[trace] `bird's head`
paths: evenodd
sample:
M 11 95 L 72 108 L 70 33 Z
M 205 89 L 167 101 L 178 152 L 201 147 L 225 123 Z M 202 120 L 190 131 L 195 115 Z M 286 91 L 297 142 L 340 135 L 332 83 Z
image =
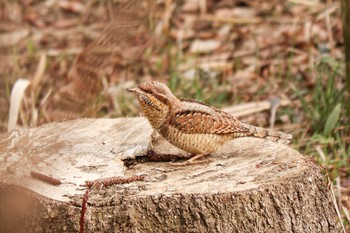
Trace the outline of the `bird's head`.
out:
M 143 101 L 147 104 L 151 102 L 156 104 L 158 103 L 160 104 L 171 105 L 171 103 L 176 102 L 179 100 L 164 83 L 159 82 L 155 81 L 148 81 L 150 82 L 145 82 L 141 84 L 136 88 L 129 88 L 128 91 L 132 92 L 137 96 L 139 101 Z
M 170 89 L 163 83 L 154 81 L 151 81 L 140 84 L 137 88 L 130 88 L 127 90 L 135 94 L 141 106 L 143 112 L 150 122 L 153 127 L 158 127 L 162 123 L 166 116 L 170 108 L 175 104 L 179 103 L 180 100 L 174 96 Z

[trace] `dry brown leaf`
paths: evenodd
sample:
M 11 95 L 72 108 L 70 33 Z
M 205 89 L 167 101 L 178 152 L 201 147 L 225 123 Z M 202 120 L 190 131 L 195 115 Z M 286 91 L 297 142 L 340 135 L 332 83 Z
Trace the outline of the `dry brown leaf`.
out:
M 58 4 L 62 9 L 76 13 L 81 13 L 85 10 L 85 6 L 80 2 L 73 1 L 61 0 L 57 2 L 59 3 Z
M 201 15 L 198 19 L 201 21 L 205 21 L 221 23 L 238 24 L 257 24 L 261 22 L 262 20 L 261 18 L 257 17 L 252 18 L 246 17 L 248 18 L 236 17 L 225 17 L 221 15 L 216 16 L 218 15 L 204 14 L 206 15 Z
M 24 28 L 15 31 L 3 34 L 0 34 L 0 48 L 3 47 L 11 47 L 16 45 L 22 40 L 29 36 L 30 31 L 28 30 L 30 29 L 24 29 Z
M 46 66 L 46 61 L 47 57 L 45 53 L 42 53 L 40 57 L 39 63 L 33 78 L 31 82 L 31 90 L 34 91 L 35 91 L 43 77 Z
M 208 53 L 212 52 L 217 49 L 221 46 L 221 43 L 219 41 L 215 40 L 194 40 L 191 45 L 190 50 L 191 53 Z
M 130 0 L 128 1 L 107 1 L 106 3 L 110 11 L 113 18 L 111 22 L 105 23 L 102 33 L 94 40 L 77 56 L 68 76 L 69 83 L 61 87 L 51 100 L 47 101 L 48 105 L 46 111 L 53 119 L 60 118 L 65 115 L 65 119 L 75 118 L 85 114 L 88 115 L 94 114 L 95 109 L 91 107 L 92 103 L 102 92 L 105 84 L 116 77 L 121 77 L 122 70 L 130 64 L 142 60 L 142 55 L 146 48 L 149 47 L 151 41 L 149 32 L 150 28 L 150 22 L 151 13 L 154 9 L 155 0 Z
M 184 12 L 189 13 L 195 13 L 199 11 L 200 7 L 200 5 L 199 0 L 186 0 L 184 4 L 183 4 L 181 8 Z
M 232 77 L 233 82 L 237 85 L 238 83 L 243 82 L 249 82 L 249 80 L 254 79 L 256 76 L 255 71 L 250 68 L 243 70 L 238 70 Z

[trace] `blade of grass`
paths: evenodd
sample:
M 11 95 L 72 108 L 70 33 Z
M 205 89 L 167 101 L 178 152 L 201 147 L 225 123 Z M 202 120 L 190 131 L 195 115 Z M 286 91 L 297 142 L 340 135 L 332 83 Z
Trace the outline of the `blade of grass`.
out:
M 16 128 L 20 106 L 22 102 L 24 95 L 25 92 L 30 83 L 29 80 L 23 79 L 18 79 L 15 83 L 13 88 L 11 92 L 10 103 L 10 107 L 8 125 L 8 131 L 12 131 L 11 130 Z
M 341 109 L 341 105 L 339 102 L 335 107 L 331 113 L 328 117 L 326 122 L 324 130 L 324 134 L 328 136 L 333 131 L 337 124 L 339 120 Z

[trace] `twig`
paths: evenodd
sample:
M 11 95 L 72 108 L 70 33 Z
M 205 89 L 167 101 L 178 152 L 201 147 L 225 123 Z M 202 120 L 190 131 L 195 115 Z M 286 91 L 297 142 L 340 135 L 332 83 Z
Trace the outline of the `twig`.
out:
M 233 53 L 233 58 L 241 58 L 254 55 L 257 53 L 257 49 L 255 48 L 252 50 L 244 50 L 238 51 Z M 267 50 L 272 48 L 276 48 L 276 46 L 283 45 L 285 42 L 285 40 L 279 40 L 281 41 L 277 41 L 277 42 L 265 45 L 266 46 L 259 47 L 259 51 Z
M 198 19 L 198 20 L 203 21 L 210 21 L 223 23 L 240 24 L 257 24 L 262 22 L 262 19 L 260 18 L 255 17 L 251 18 L 247 18 L 229 17 L 218 17 L 214 15 L 206 14 L 205 15 L 201 15 Z
M 89 196 L 88 197 L 89 193 L 89 189 L 87 189 L 83 197 L 82 205 L 81 209 L 80 224 L 80 233 L 84 233 L 85 217 L 87 203 Z
M 40 55 L 40 59 L 35 73 L 30 85 L 32 91 L 35 91 L 39 85 L 43 77 L 45 71 L 46 65 L 47 57 L 45 53 L 43 53 Z
M 326 11 L 325 18 L 326 27 L 327 31 L 327 35 L 329 43 L 330 49 L 333 54 L 334 51 L 334 42 L 332 28 L 330 19 L 330 15 L 329 11 Z
M 342 227 L 342 231 L 345 233 L 346 232 L 345 229 L 344 225 L 342 221 L 341 215 L 339 209 L 339 207 L 338 207 L 335 195 L 332 182 L 331 181 L 327 173 L 327 178 L 330 185 L 331 192 L 332 194 L 332 198 L 333 204 L 336 210 L 336 212 L 337 214 Z
M 346 217 L 349 224 L 350 224 L 350 214 L 348 209 L 346 208 L 348 207 L 342 206 L 343 211 Z
M 326 163 L 326 157 L 321 148 L 320 145 L 316 145 L 315 148 L 318 153 L 320 156 L 323 162 Z
M 319 1 L 311 1 L 307 0 L 309 1 L 301 0 L 289 0 L 289 2 L 302 5 L 310 7 L 314 7 L 320 4 Z
M 266 110 L 271 109 L 272 106 L 270 101 L 261 101 L 259 102 L 253 102 L 237 105 L 229 107 L 223 108 L 223 110 L 237 117 L 240 117 L 260 112 Z M 282 99 L 279 104 L 279 106 L 287 106 L 291 104 L 290 100 L 286 99 Z
M 340 176 L 336 177 L 335 181 L 336 181 L 337 193 L 338 201 L 338 205 L 340 209 L 342 207 L 342 203 L 341 201 L 342 197 L 341 194 L 342 196 L 341 190 L 340 177 L 338 177 Z
M 277 109 L 280 103 L 280 98 L 276 97 L 270 100 L 271 107 L 270 112 L 270 118 L 269 120 L 271 130 L 272 128 L 273 130 L 274 126 L 276 118 Z
M 31 171 L 30 174 L 32 178 L 48 183 L 56 186 L 60 185 L 63 183 L 59 180 L 54 178 L 37 172 Z
M 304 132 L 303 133 L 300 138 L 299 143 L 297 148 L 300 148 L 303 144 L 304 146 L 303 142 L 308 132 L 310 127 L 310 122 L 305 128 Z

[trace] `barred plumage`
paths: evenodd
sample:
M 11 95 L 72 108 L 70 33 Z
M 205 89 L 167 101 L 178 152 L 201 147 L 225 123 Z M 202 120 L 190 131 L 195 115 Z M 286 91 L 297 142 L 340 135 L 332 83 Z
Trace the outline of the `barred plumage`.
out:
M 184 150 L 196 155 L 185 164 L 191 163 L 196 159 L 204 155 L 209 154 L 217 149 L 223 144 L 228 141 L 238 137 L 253 137 L 264 138 L 283 143 L 289 143 L 292 138 L 292 135 L 277 131 L 254 126 L 241 122 L 236 118 L 230 114 L 206 104 L 196 100 L 180 99 L 175 96 L 165 84 L 158 82 L 153 81 L 143 83 L 137 88 L 127 89 L 135 93 L 140 104 L 143 112 L 154 129 L 167 140 L 172 144 Z

